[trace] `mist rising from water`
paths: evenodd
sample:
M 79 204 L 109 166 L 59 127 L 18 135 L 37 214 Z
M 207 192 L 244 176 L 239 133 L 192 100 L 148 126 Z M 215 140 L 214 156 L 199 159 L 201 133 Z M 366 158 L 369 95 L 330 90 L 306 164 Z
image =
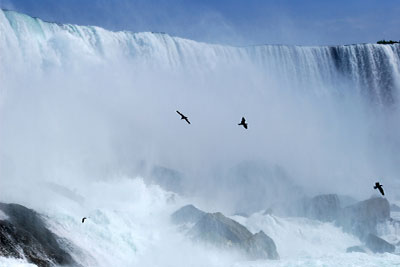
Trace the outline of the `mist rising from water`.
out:
M 112 33 L 99 28 L 51 24 L 12 12 L 2 12 L 0 16 L 1 81 L 0 124 L 1 188 L 10 188 L 3 197 L 40 199 L 40 192 L 29 192 L 30 184 L 49 182 L 70 186 L 83 186 L 85 182 L 116 179 L 123 176 L 133 177 L 149 173 L 153 166 L 163 166 L 184 173 L 184 186 L 195 195 L 206 196 L 217 206 L 232 210 L 241 202 L 254 202 L 253 191 L 269 186 L 272 180 L 285 180 L 289 188 L 297 187 L 309 194 L 336 192 L 361 197 L 371 195 L 371 184 L 378 178 L 389 187 L 398 188 L 400 137 L 398 97 L 400 85 L 399 55 L 400 47 L 369 45 L 330 47 L 300 47 L 270 46 L 239 48 L 198 43 L 161 34 L 120 32 Z M 262 206 L 286 197 L 290 189 L 276 195 L 264 196 Z M 176 109 L 187 115 L 193 124 L 187 125 L 179 120 Z M 243 115 L 248 120 L 250 128 L 246 131 L 237 125 Z M 255 169 L 260 171 L 249 175 Z

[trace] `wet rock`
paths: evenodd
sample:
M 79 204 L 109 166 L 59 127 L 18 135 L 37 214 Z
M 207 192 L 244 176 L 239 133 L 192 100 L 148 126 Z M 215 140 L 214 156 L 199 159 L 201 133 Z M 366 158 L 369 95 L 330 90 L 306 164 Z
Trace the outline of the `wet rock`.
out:
M 249 259 L 277 259 L 279 258 L 274 241 L 264 233 L 260 232 L 254 235 L 245 227 L 237 222 L 224 216 L 223 214 L 218 212 L 219 213 L 207 213 L 196 223 L 190 231 L 189 234 L 194 240 L 201 240 L 219 247 L 228 249 L 231 248 L 244 252 Z
M 48 230 L 44 222 L 36 212 L 23 206 L 16 204 L 8 204 L 0 203 L 0 210 L 6 214 L 8 218 L 5 220 L 0 220 L 0 256 L 19 258 L 25 258 L 30 262 L 38 265 L 39 266 L 68 265 L 72 265 L 77 266 L 70 254 L 60 247 L 57 236 Z
M 384 252 L 393 253 L 395 250 L 395 246 L 393 245 L 373 234 L 369 234 L 366 238 L 365 242 L 366 246 L 373 252 L 376 253 L 386 253 Z
M 195 206 L 191 205 L 187 205 L 174 212 L 171 216 L 171 218 L 174 223 L 178 224 L 195 223 L 199 221 L 206 213 L 196 208 Z
M 375 234 L 377 233 L 376 227 L 378 223 L 380 223 L 390 219 L 390 211 L 389 202 L 384 198 L 378 197 L 380 198 L 373 198 L 363 201 L 359 202 L 355 204 L 342 209 L 336 222 L 337 225 L 342 227 L 345 232 L 351 233 L 357 236 L 363 241 L 370 233 Z
M 246 242 L 242 245 L 247 252 L 249 258 L 254 260 L 259 259 L 279 259 L 279 256 L 277 252 L 276 246 L 273 240 L 262 231 L 260 231 L 252 236 L 252 237 L 245 241 Z
M 261 231 L 253 235 L 246 227 L 235 221 L 225 216 L 221 212 L 213 213 L 207 213 L 198 209 L 192 205 L 187 205 L 174 212 L 171 216 L 171 220 L 175 223 L 181 226 L 185 224 L 195 224 L 187 230 L 187 234 L 192 240 L 204 242 L 225 249 L 232 249 L 243 253 L 250 259 L 280 259 L 274 241 L 263 232 Z
M 215 213 L 208 213 L 201 218 L 194 226 L 189 233 L 194 239 L 199 239 L 204 240 L 223 247 L 229 247 L 235 244 L 239 244 L 243 242 L 252 237 L 252 233 L 246 229 L 247 228 L 233 220 L 225 217 L 222 213 L 219 212 Z

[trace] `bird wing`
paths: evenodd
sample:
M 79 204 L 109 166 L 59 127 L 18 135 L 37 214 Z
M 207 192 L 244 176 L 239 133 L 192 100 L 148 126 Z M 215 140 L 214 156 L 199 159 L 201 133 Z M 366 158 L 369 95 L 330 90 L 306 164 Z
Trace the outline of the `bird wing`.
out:
M 247 124 L 245 124 L 243 125 L 246 130 L 248 128 Z
M 384 191 L 382 187 L 379 187 L 380 194 L 381 193 L 384 197 Z
M 188 124 L 191 124 L 187 117 L 184 118 Z
M 183 114 L 178 111 L 176 111 L 179 115 L 183 116 Z
M 242 117 L 241 123 L 245 123 L 245 119 L 246 118 Z

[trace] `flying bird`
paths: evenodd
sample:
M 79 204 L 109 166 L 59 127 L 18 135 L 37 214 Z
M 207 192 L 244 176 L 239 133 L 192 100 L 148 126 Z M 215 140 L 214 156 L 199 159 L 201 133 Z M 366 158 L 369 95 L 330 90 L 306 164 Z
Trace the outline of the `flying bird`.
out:
M 242 125 L 246 130 L 248 127 L 248 125 L 244 117 L 242 117 L 242 119 L 240 123 L 237 125 Z
M 382 185 L 378 182 L 376 182 L 374 188 L 374 189 L 378 189 L 379 191 L 382 195 L 383 197 L 384 195 L 384 191 L 382 187 L 384 185 Z
M 188 117 L 187 117 L 178 111 L 176 111 L 181 117 L 181 121 L 183 119 L 184 120 L 189 124 L 191 124 L 189 120 L 188 121 Z
M 82 219 L 82 223 L 84 223 L 84 221 L 88 218 L 84 217 Z

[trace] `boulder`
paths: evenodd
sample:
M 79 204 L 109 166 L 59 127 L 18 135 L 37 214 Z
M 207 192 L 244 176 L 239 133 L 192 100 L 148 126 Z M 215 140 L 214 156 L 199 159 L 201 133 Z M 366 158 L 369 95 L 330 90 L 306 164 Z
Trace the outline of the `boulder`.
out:
M 373 234 L 369 234 L 366 238 L 365 243 L 368 249 L 369 248 L 372 252 L 377 253 L 386 253 L 384 252 L 393 253 L 395 250 L 395 246 L 380 238 Z
M 192 205 L 187 205 L 174 212 L 171 216 L 171 220 L 175 223 L 181 225 L 190 224 L 194 224 L 187 232 L 187 234 L 192 240 L 205 242 L 218 247 L 226 249 L 232 249 L 237 250 L 243 253 L 250 259 L 280 259 L 274 241 L 263 232 L 261 231 L 253 235 L 247 228 L 234 220 L 228 218 L 219 212 L 215 213 L 207 213 L 198 209 Z
M 61 248 L 58 242 L 59 237 L 49 231 L 40 216 L 33 210 L 17 204 L 8 204 L 0 203 L 0 210 L 7 215 L 7 219 L 3 220 L 0 220 L 0 256 L 19 258 L 25 258 L 30 262 L 38 265 L 39 266 L 68 265 L 78 266 L 68 252 Z
M 216 213 L 208 213 L 203 216 L 193 227 L 190 231 L 189 234 L 191 237 L 197 240 L 203 240 L 214 244 L 221 247 L 230 247 L 241 243 L 252 237 L 252 234 L 247 228 L 235 221 L 226 217 L 222 213 L 218 212 Z
M 245 241 L 243 245 L 242 245 L 247 252 L 248 257 L 253 260 L 260 259 L 279 259 L 279 256 L 277 252 L 276 246 L 273 240 L 262 231 L 260 231 Z
M 258 259 L 280 259 L 274 241 L 263 232 L 262 231 L 253 235 L 247 228 L 235 221 L 226 217 L 221 213 L 217 213 L 206 213 L 193 227 L 189 232 L 189 235 L 195 240 L 200 240 L 217 246 L 223 248 L 231 248 L 236 249 L 244 253 L 248 258 L 253 260 Z
M 390 211 L 389 202 L 384 198 L 378 197 L 380 198 L 373 198 L 363 201 L 359 202 L 355 204 L 342 209 L 336 221 L 337 225 L 342 227 L 345 232 L 351 233 L 357 236 L 362 240 L 363 240 L 367 237 L 369 233 L 376 234 L 376 227 L 378 223 L 383 222 L 390 219 Z
M 174 223 L 178 224 L 195 223 L 199 221 L 206 213 L 196 208 L 195 206 L 191 205 L 186 205 L 175 212 L 171 215 L 171 219 Z

